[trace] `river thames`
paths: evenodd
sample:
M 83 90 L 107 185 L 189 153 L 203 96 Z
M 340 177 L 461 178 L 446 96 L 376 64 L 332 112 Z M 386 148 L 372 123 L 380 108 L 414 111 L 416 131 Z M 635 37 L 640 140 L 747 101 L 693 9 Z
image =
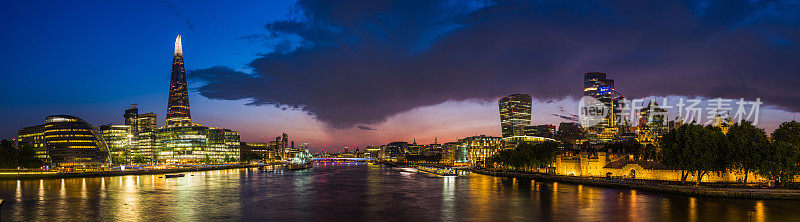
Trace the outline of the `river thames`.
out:
M 602 188 L 568 184 L 503 178 L 472 174 L 466 174 L 457 178 L 442 178 L 420 173 L 412 173 L 370 164 L 318 163 L 312 170 L 260 172 L 255 168 L 185 173 L 187 177 L 166 179 L 159 175 L 121 176 L 117 177 L 0 181 L 0 197 L 6 201 L 2 208 L 0 217 L 4 221 L 264 221 L 466 221 L 791 221 L 800 220 L 800 201 L 718 199 L 659 194 L 631 190 Z

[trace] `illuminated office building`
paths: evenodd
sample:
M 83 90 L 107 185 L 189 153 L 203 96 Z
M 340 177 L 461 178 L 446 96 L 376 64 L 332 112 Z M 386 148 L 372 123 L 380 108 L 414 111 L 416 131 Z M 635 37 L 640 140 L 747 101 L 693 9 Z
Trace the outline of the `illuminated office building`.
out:
M 26 146 L 31 147 L 34 151 L 36 158 L 40 160 L 46 165 L 51 165 L 51 159 L 48 150 L 46 146 L 44 135 L 45 124 L 42 124 L 23 128 L 18 131 L 18 135 L 17 146 L 19 147 Z
M 187 126 L 165 127 L 159 128 L 156 133 L 156 143 L 160 150 L 157 154 L 158 161 L 164 163 L 220 163 L 232 159 L 238 160 L 240 153 L 239 147 L 240 143 L 240 139 L 239 132 L 226 129 L 219 129 L 196 125 L 197 126 Z
M 241 156 L 243 157 L 250 153 L 254 153 L 258 155 L 261 159 L 272 160 L 279 158 L 279 152 L 270 145 L 270 143 L 264 142 L 241 142 L 240 149 Z
M 377 159 L 379 156 L 380 150 L 380 146 L 366 146 L 365 151 L 365 157 L 370 158 Z
M 99 131 L 108 146 L 110 158 L 113 164 L 127 164 L 131 163 L 132 151 L 134 148 L 134 137 L 131 131 L 132 127 L 128 125 L 104 125 L 99 127 Z
M 449 165 L 453 165 L 457 162 L 462 163 L 467 163 L 468 152 L 459 153 L 462 149 L 461 143 L 457 142 L 447 142 L 442 145 L 443 152 L 442 157 L 442 162 Z M 462 157 L 464 158 L 459 158 Z
M 138 104 L 131 104 L 131 108 L 124 111 L 124 125 L 126 125 L 130 126 L 131 130 L 130 129 L 131 132 L 134 136 L 138 134 L 139 130 L 138 129 L 138 119 L 139 115 L 138 112 L 138 108 L 135 106 Z
M 502 138 L 480 135 L 481 136 L 476 136 L 464 138 L 459 140 L 462 146 L 462 150 L 466 151 L 467 153 L 466 161 L 473 165 L 478 164 L 482 165 L 486 159 L 490 157 L 500 150 L 502 145 Z
M 157 152 L 156 136 L 157 126 L 156 127 L 157 119 L 157 115 L 153 113 L 146 113 L 144 114 L 139 114 L 137 118 L 138 128 L 138 132 L 135 137 L 135 148 L 132 152 L 133 155 L 140 155 L 151 161 L 155 160 Z
M 396 159 L 401 156 L 405 154 L 407 152 L 409 144 L 406 142 L 392 142 L 382 146 L 381 145 L 382 154 L 382 158 L 387 159 Z
M 499 100 L 499 110 L 501 119 L 502 137 L 519 136 L 525 136 L 526 128 L 530 128 L 532 108 L 532 99 L 530 95 L 524 94 L 515 94 L 504 97 Z
M 65 115 L 54 115 L 46 118 L 44 129 L 44 135 L 45 145 L 48 151 L 53 165 L 64 167 L 96 167 L 108 163 L 108 147 L 97 130 L 92 125 L 77 117 Z

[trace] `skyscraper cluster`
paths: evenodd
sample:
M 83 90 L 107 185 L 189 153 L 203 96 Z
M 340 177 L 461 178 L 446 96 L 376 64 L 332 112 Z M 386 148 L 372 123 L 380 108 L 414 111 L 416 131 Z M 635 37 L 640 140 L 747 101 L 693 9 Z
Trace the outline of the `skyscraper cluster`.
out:
M 24 128 L 20 130 L 18 144 L 24 146 L 31 146 L 36 152 L 35 156 L 49 166 L 64 167 L 80 166 L 85 167 L 97 167 L 105 164 L 156 163 L 216 163 L 237 161 L 239 157 L 240 136 L 238 131 L 204 126 L 192 122 L 190 112 L 181 38 L 179 35 L 175 42 L 166 123 L 163 127 L 157 127 L 157 116 L 153 113 L 140 114 L 135 104 L 123 113 L 124 125 L 104 125 L 96 128 L 79 118 L 65 115 L 56 115 L 47 117 L 44 124 Z
M 617 101 L 625 96 L 615 90 L 615 83 L 613 79 L 608 79 L 606 73 L 594 72 L 584 73 L 584 96 L 590 96 L 600 101 L 608 108 L 609 112 L 599 123 L 586 129 L 587 133 L 586 136 L 589 141 L 595 143 L 611 142 L 618 134 L 620 130 L 617 126 L 616 114 L 622 110 L 621 106 L 625 104 L 618 103 Z
M 532 115 L 532 96 L 525 94 L 513 94 L 499 99 L 498 103 L 501 122 L 502 136 L 503 143 L 505 148 L 515 148 L 520 142 L 531 143 L 536 143 L 551 140 L 555 137 L 555 126 L 551 125 L 531 125 Z

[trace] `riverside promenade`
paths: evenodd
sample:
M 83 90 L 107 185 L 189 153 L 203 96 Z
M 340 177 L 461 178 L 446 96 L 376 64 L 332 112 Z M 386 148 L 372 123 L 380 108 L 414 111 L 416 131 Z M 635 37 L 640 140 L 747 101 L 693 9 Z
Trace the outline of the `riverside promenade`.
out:
M 81 172 L 74 172 L 65 173 L 50 171 L 36 171 L 14 172 L 0 172 L 0 180 L 14 180 L 37 179 L 48 179 L 69 178 L 92 177 L 105 177 L 114 176 L 137 175 L 169 174 L 174 173 L 189 172 L 204 171 L 243 168 L 257 167 L 260 165 L 240 164 L 233 164 L 229 165 L 196 166 L 190 167 L 183 167 L 164 169 L 133 170 L 117 171 L 103 171 Z
M 718 188 L 697 186 L 664 184 L 657 181 L 653 181 L 629 179 L 615 179 L 592 177 L 582 177 L 534 173 L 507 172 L 484 170 L 486 169 L 471 169 L 470 171 L 474 173 L 492 176 L 505 177 L 567 183 L 603 187 L 629 189 L 662 193 L 668 193 L 692 196 L 699 196 L 725 198 L 756 199 L 800 200 L 800 190 L 782 189 L 759 189 L 737 188 Z

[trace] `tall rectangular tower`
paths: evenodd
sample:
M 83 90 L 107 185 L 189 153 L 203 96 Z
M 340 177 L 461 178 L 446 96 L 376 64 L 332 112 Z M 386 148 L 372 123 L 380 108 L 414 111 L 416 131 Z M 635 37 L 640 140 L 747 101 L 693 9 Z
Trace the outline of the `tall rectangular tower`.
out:
M 594 72 L 584 73 L 584 96 L 590 96 L 595 98 L 604 104 L 610 111 L 606 117 L 597 125 L 587 128 L 587 138 L 590 142 L 597 143 L 610 142 L 616 137 L 618 129 L 617 128 L 617 120 L 616 115 L 622 110 L 620 106 L 624 105 L 614 101 L 625 96 L 615 91 L 615 83 L 613 79 L 608 79 L 606 73 Z
M 138 104 L 131 104 L 131 108 L 124 111 L 124 117 L 125 125 L 126 125 L 130 126 L 130 130 L 132 134 L 134 136 L 138 134 L 138 108 L 135 106 Z

